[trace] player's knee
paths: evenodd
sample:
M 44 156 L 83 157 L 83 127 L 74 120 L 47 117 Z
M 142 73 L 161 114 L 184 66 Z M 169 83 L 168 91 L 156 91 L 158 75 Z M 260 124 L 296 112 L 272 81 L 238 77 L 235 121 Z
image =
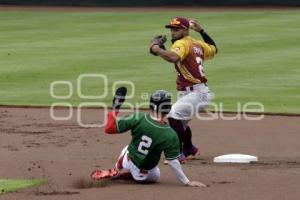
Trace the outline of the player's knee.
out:
M 149 182 L 159 182 L 160 176 L 160 169 L 157 167 L 153 169 L 154 170 L 150 172 L 152 173 L 150 173 L 148 178 Z
M 141 173 L 137 176 L 133 175 L 133 177 L 136 182 L 143 183 L 154 183 L 159 182 L 160 178 L 160 169 L 157 167 L 151 170 L 149 170 L 147 174 L 143 173 Z

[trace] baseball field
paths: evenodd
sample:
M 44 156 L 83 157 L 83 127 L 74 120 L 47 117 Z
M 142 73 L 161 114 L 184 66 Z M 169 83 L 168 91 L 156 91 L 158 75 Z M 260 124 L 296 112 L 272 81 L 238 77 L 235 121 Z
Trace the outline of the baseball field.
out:
M 191 11 L 180 10 L 154 11 L 144 9 L 140 11 L 73 12 L 21 11 L 1 11 L 0 16 L 1 45 L 0 54 L 0 104 L 15 105 L 49 105 L 57 100 L 50 97 L 49 87 L 53 81 L 70 81 L 75 88 L 77 77 L 85 73 L 100 73 L 108 76 L 109 94 L 100 101 L 109 103 L 111 98 L 111 86 L 116 80 L 131 81 L 135 84 L 135 96 L 128 101 L 139 102 L 142 93 L 150 93 L 160 87 L 175 93 L 175 75 L 173 66 L 149 54 L 148 49 L 149 42 L 156 34 L 166 34 L 169 38 L 166 46 L 170 46 L 170 33 L 164 27 L 173 16 L 180 15 L 198 19 L 206 30 L 216 41 L 220 52 L 213 61 L 207 62 L 205 68 L 210 87 L 215 94 L 214 102 L 218 104 L 222 102 L 224 110 L 231 111 L 236 111 L 238 102 L 242 104 L 249 102 L 259 102 L 263 104 L 266 112 L 294 113 L 300 113 L 299 100 L 300 87 L 299 58 L 300 45 L 299 36 L 300 28 L 298 24 L 300 16 L 299 10 L 257 10 L 247 11 L 243 10 Z M 103 82 L 91 79 L 85 82 L 82 88 L 85 95 L 96 95 L 102 92 Z M 78 105 L 82 100 L 74 89 L 74 93 L 68 101 L 74 105 Z M 63 95 L 68 93 L 67 88 L 58 86 L 55 93 Z
M 269 200 L 298 199 L 300 195 L 300 144 L 299 140 L 300 120 L 300 68 L 299 54 L 300 50 L 299 31 L 300 13 L 299 9 L 195 9 L 154 9 L 138 8 L 134 9 L 66 8 L 46 8 L 0 7 L 0 158 L 0 199 L 163 199 L 248 199 Z M 105 135 L 101 127 L 82 127 L 78 120 L 78 109 L 74 108 L 69 118 L 57 120 L 51 114 L 52 110 L 58 117 L 70 115 L 70 108 L 50 108 L 52 104 L 79 106 L 83 104 L 97 107 L 99 102 L 110 106 L 115 83 L 129 85 L 129 92 L 134 94 L 126 102 L 144 107 L 149 94 L 158 89 L 170 90 L 175 96 L 175 71 L 173 66 L 149 54 L 149 42 L 156 34 L 166 34 L 168 38 L 167 46 L 170 47 L 170 33 L 163 27 L 175 16 L 184 16 L 197 19 L 214 39 L 220 51 L 213 60 L 206 62 L 205 69 L 208 79 L 208 84 L 215 95 L 210 111 L 230 111 L 239 113 L 225 114 L 215 114 L 213 119 L 207 120 L 212 115 L 205 114 L 203 119 L 192 119 L 193 141 L 200 146 L 200 155 L 189 160 L 183 167 L 189 178 L 205 182 L 210 187 L 202 189 L 182 187 L 166 165 L 161 165 L 162 178 L 159 184 L 141 185 L 122 180 L 92 183 L 88 181 L 90 172 L 95 169 L 111 167 L 122 149 L 130 140 L 130 133 L 116 136 Z M 228 153 L 240 153 L 258 156 L 260 162 L 252 164 L 216 164 L 212 162 L 213 157 Z M 81 109 L 81 120 L 88 124 L 102 124 L 105 114 L 101 108 Z M 243 114 L 239 112 L 246 105 L 252 108 L 246 111 L 271 113 L 275 115 L 257 115 Z M 105 94 L 100 98 L 86 98 L 84 97 Z M 284 114 L 293 116 L 280 116 L 276 113 Z M 193 37 L 201 37 L 192 32 Z M 21 188 L 35 186 L 27 189 Z

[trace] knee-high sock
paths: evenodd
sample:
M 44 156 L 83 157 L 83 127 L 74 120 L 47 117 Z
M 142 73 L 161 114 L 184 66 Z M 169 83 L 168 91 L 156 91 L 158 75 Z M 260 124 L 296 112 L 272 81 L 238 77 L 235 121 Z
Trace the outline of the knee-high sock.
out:
M 179 120 L 172 118 L 168 118 L 169 123 L 172 128 L 174 129 L 178 136 L 180 144 L 180 151 L 182 151 L 182 146 L 185 139 L 185 132 L 184 127 L 181 120 Z
M 183 149 L 188 149 L 192 147 L 192 134 L 191 130 L 189 126 L 187 126 L 186 130 L 185 128 L 184 136 L 183 145 Z

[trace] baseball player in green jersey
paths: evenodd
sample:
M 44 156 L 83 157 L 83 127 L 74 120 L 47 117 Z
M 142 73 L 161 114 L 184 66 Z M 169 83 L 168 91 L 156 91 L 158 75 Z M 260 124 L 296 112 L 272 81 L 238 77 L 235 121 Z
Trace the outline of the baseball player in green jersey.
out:
M 198 147 L 192 144 L 192 133 L 188 123 L 196 112 L 203 110 L 208 106 L 212 98 L 210 91 L 207 84 L 207 78 L 204 72 L 204 60 L 212 59 L 217 52 L 217 48 L 215 43 L 209 35 L 204 30 L 196 20 L 192 20 L 182 17 L 176 17 L 171 21 L 172 22 L 164 27 L 171 29 L 172 43 L 170 50 L 166 50 L 163 44 L 167 41 L 165 36 L 156 36 L 150 43 L 150 52 L 155 55 L 158 55 L 165 60 L 169 62 L 174 63 L 177 74 L 176 85 L 177 83 L 178 98 L 177 102 L 173 105 L 168 117 L 170 125 L 176 132 L 180 141 L 181 154 L 179 158 L 181 163 L 185 162 L 186 158 L 191 155 L 195 155 L 198 151 Z M 199 33 L 204 41 L 195 39 L 190 36 L 189 33 L 190 28 Z
M 130 143 L 122 151 L 115 165 L 115 167 L 109 170 L 96 170 L 91 175 L 92 179 L 97 180 L 108 178 L 124 177 L 130 175 L 137 182 L 158 182 L 160 177 L 160 170 L 158 166 L 162 152 L 164 152 L 165 158 L 169 161 L 169 165 L 179 180 L 186 186 L 191 186 L 206 187 L 203 183 L 195 181 L 190 181 L 183 172 L 178 157 L 180 156 L 179 141 L 177 136 L 173 129 L 168 125 L 165 119 L 171 108 L 171 96 L 166 91 L 160 90 L 157 91 L 152 94 L 150 100 L 151 113 L 144 113 L 140 112 L 134 113 L 122 118 L 117 118 L 119 108 L 125 100 L 126 88 L 122 87 L 117 89 L 113 102 L 113 110 L 108 113 L 108 118 L 105 127 L 105 132 L 109 134 L 114 134 L 123 133 L 130 130 L 132 138 Z M 122 174 L 122 170 L 127 172 L 123 173 Z

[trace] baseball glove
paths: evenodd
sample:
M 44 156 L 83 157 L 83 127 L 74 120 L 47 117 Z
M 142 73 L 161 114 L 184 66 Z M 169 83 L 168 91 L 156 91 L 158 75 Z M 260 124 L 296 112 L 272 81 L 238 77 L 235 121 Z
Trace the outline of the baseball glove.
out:
M 164 45 L 164 44 L 167 40 L 166 35 L 158 35 L 154 37 L 150 42 L 150 53 L 156 56 L 158 55 L 152 51 L 152 47 L 155 45 L 158 45 L 160 48 L 165 50 L 166 49 Z
M 125 87 L 120 87 L 116 90 L 112 103 L 112 109 L 117 110 L 119 110 L 122 104 L 124 103 L 127 91 L 127 88 Z

